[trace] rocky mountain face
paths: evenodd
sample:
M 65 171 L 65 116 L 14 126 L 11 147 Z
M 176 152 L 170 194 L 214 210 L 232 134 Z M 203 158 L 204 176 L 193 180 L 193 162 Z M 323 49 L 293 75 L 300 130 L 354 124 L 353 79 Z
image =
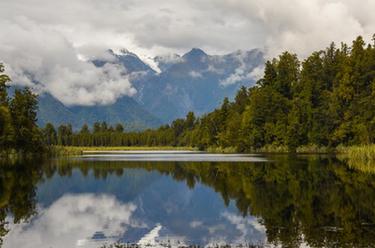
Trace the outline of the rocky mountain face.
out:
M 254 83 L 253 70 L 263 63 L 263 54 L 256 50 L 248 52 L 237 52 L 222 56 L 211 56 L 199 49 L 193 49 L 181 57 L 174 57 L 172 60 L 164 59 L 162 64 L 161 73 L 154 75 L 151 81 L 140 80 L 134 83 L 135 87 L 139 90 L 140 94 L 137 95 L 137 101 L 147 108 L 150 112 L 159 117 L 162 121 L 169 122 L 174 119 L 180 117 L 185 116 L 187 112 L 192 111 L 199 115 L 210 111 L 217 107 L 222 101 L 226 97 L 232 98 L 241 85 L 249 86 Z
M 177 118 L 185 116 L 187 112 L 192 111 L 199 115 L 209 112 L 219 105 L 225 97 L 232 98 L 241 85 L 249 86 L 255 83 L 255 74 L 264 61 L 262 52 L 258 50 L 240 51 L 224 55 L 208 55 L 203 50 L 195 48 L 182 56 L 176 55 L 160 56 L 154 57 L 152 66 L 140 59 L 136 54 L 126 51 L 121 51 L 118 55 L 109 50 L 115 59 L 108 61 L 96 59 L 92 61 L 98 68 L 108 63 L 115 63 L 124 67 L 124 77 L 128 77 L 133 86 L 137 89 L 137 94 L 132 97 L 123 96 L 113 104 L 104 106 L 78 106 L 70 107 L 66 106 L 49 94 L 40 95 L 39 124 L 43 125 L 48 122 L 58 125 L 64 123 L 72 123 L 76 130 L 85 123 L 91 125 L 96 121 L 105 121 L 111 124 L 121 122 L 126 124 L 131 129 L 141 129 L 147 127 L 156 127 L 164 123 L 168 123 Z
M 157 127 L 162 124 L 161 120 L 152 115 L 136 102 L 133 98 L 125 96 L 117 100 L 116 104 L 97 106 L 74 106 L 72 107 L 66 106 L 49 94 L 44 94 L 39 96 L 39 101 L 38 122 L 39 126 L 45 126 L 46 123 L 50 122 L 57 126 L 61 124 L 71 124 L 76 131 L 84 124 L 91 126 L 98 121 L 104 121 L 112 125 L 122 122 L 127 130 L 140 130 L 152 127 Z

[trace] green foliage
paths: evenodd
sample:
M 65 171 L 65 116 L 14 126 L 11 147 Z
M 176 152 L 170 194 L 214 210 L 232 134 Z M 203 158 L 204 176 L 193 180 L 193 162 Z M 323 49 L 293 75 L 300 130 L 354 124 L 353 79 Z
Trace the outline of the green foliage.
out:
M 178 119 L 168 126 L 135 134 L 135 140 L 143 145 L 155 145 L 194 146 L 200 149 L 223 150 L 228 149 L 243 152 L 269 150 L 278 147 L 282 150 L 295 151 L 323 150 L 328 151 L 339 145 L 353 145 L 370 144 L 375 141 L 375 45 L 366 45 L 362 37 L 358 37 L 349 48 L 345 43 L 338 49 L 333 42 L 327 49 L 315 52 L 303 61 L 299 61 L 295 54 L 285 52 L 278 57 L 266 62 L 264 75 L 253 88 L 241 87 L 232 103 L 226 98 L 221 106 L 217 109 L 196 119 L 192 112 L 184 119 Z M 148 142 L 144 141 L 147 136 Z
M 36 212 L 36 184 L 42 180 L 42 171 L 40 167 L 42 161 L 37 160 L 31 161 L 21 161 L 17 160 L 13 161 L 4 160 L 0 160 L 0 239 L 0 246 L 2 246 L 3 238 L 9 231 L 9 219 L 5 218 L 11 214 L 12 216 L 12 224 L 22 223 L 32 217 Z
M 10 79 L 7 75 L 3 74 L 4 70 L 4 68 L 2 64 L 0 64 L 0 150 L 5 150 L 10 148 L 12 144 L 13 138 L 13 129 L 11 117 L 9 109 L 9 101 L 7 93 L 7 87 L 9 87 L 5 84 L 7 83 L 11 80 Z
M 95 154 L 96 153 L 118 151 L 160 151 L 173 150 L 190 151 L 194 151 L 194 149 L 190 147 L 183 147 L 161 146 L 104 146 L 65 146 L 56 145 L 48 147 L 48 154 L 52 157 L 66 157 L 78 155 L 81 155 L 85 153 Z
M 8 100 L 7 91 L 8 85 L 7 87 L 6 83 L 10 82 L 10 78 L 5 74 L 3 74 L 4 70 L 4 67 L 1 63 L 0 65 L 0 106 L 7 106 L 8 104 Z
M 278 57 L 266 62 L 264 75 L 255 86 L 248 89 L 241 87 L 232 103 L 227 97 L 219 108 L 198 118 L 190 111 L 185 118 L 177 119 L 168 125 L 156 129 L 139 132 L 124 132 L 124 128 L 119 123 L 116 127 L 109 126 L 106 122 L 94 123 L 91 131 L 87 125 L 83 126 L 80 132 L 73 132 L 70 125 L 61 125 L 57 130 L 57 139 L 54 138 L 53 127 L 49 126 L 44 129 L 44 139 L 47 144 L 83 146 L 186 146 L 204 149 L 246 152 L 276 150 L 293 152 L 298 151 L 328 151 L 339 145 L 359 145 L 375 143 L 375 45 L 366 45 L 362 37 L 358 37 L 350 47 L 343 43 L 339 49 L 333 43 L 324 50 L 313 53 L 303 61 L 299 61 L 296 54 L 285 52 Z
M 12 147 L 13 138 L 14 136 L 12 122 L 10 113 L 8 108 L 4 106 L 0 106 L 0 149 L 2 150 L 6 150 Z
M 345 161 L 347 161 L 348 165 L 353 168 L 368 173 L 375 173 L 375 145 L 362 145 L 362 146 L 340 147 L 339 152 L 342 154 L 338 157 Z
M 42 129 L 45 144 L 50 145 L 56 144 L 57 142 L 57 133 L 54 127 L 51 123 L 47 123 L 47 124 L 43 130 Z
M 7 83 L 11 81 L 7 75 L 3 74 L 5 68 L 0 63 L 0 145 L 1 155 L 6 155 L 9 151 L 13 149 L 21 153 L 33 153 L 42 150 L 43 147 L 42 136 L 40 131 L 36 124 L 37 118 L 37 96 L 31 92 L 28 88 L 21 90 L 16 90 L 13 98 L 9 99 L 7 92 Z
M 37 96 L 31 92 L 29 88 L 26 88 L 22 90 L 16 90 L 13 98 L 11 99 L 9 108 L 11 113 L 12 121 L 14 129 L 14 145 L 16 150 L 28 152 L 36 152 L 41 150 L 42 148 L 41 134 L 39 129 L 36 124 L 37 118 Z

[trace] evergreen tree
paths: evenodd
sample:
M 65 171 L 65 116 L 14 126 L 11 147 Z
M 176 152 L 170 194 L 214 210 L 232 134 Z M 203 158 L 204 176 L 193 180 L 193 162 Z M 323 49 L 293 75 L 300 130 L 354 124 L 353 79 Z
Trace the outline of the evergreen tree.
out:
M 124 132 L 124 128 L 122 124 L 118 123 L 117 125 L 116 123 L 115 131 L 119 133 L 123 133 Z
M 45 144 L 50 145 L 56 145 L 57 143 L 57 133 L 53 124 L 49 123 L 47 123 L 45 127 L 42 131 L 43 131 L 43 135 Z
M 70 126 L 61 126 L 58 131 L 58 137 L 59 143 L 66 145 L 76 144 L 81 145 L 126 145 L 137 146 L 150 145 L 195 146 L 203 150 L 210 147 L 234 148 L 239 151 L 249 151 L 271 145 L 281 147 L 286 147 L 291 151 L 295 151 L 299 146 L 310 145 L 333 147 L 340 145 L 366 144 L 375 142 L 375 34 L 374 43 L 366 45 L 362 37 L 358 37 L 350 46 L 342 43 L 339 49 L 333 42 L 324 50 L 314 52 L 304 60 L 300 62 L 295 54 L 284 52 L 280 56 L 265 63 L 264 76 L 251 88 L 241 87 L 237 93 L 233 102 L 225 98 L 221 106 L 211 112 L 199 117 L 192 112 L 188 113 L 185 118 L 176 119 L 169 125 L 162 126 L 157 129 L 151 129 L 138 132 L 124 132 L 124 127 L 118 124 L 114 128 L 106 123 L 94 123 L 91 134 L 87 125 L 78 133 L 73 133 Z M 0 110 L 0 121 L 6 118 L 6 110 Z
M 0 63 L 0 106 L 6 106 L 7 108 L 9 101 L 8 97 L 7 88 L 8 88 L 7 83 L 10 82 L 10 78 L 5 74 L 3 74 L 4 70 L 4 66 Z
M 31 152 L 36 152 L 42 148 L 41 136 L 40 131 L 36 124 L 37 120 L 37 96 L 31 92 L 29 88 L 26 88 L 22 90 L 15 90 L 14 96 L 10 102 L 10 110 L 14 132 L 14 142 L 16 150 Z
M 0 64 L 0 150 L 5 150 L 11 148 L 13 139 L 13 129 L 10 111 L 9 110 L 9 101 L 7 91 L 7 83 L 10 82 L 10 78 L 7 75 L 3 74 L 4 70 L 4 68 L 2 64 Z

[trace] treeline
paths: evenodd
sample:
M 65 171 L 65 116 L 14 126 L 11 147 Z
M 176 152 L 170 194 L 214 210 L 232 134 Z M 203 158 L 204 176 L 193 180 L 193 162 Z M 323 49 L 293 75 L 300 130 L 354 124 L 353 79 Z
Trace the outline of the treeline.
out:
M 85 124 L 79 131 L 74 132 L 72 126 L 69 124 L 65 125 L 61 125 L 56 128 L 49 122 L 42 130 L 45 145 L 75 146 L 156 146 L 179 145 L 178 140 L 173 141 L 177 136 L 173 135 L 171 127 L 162 127 L 157 130 L 147 130 L 140 132 L 124 132 L 124 127 L 121 123 L 114 126 L 109 125 L 105 122 L 95 122 L 92 128 Z
M 7 90 L 8 86 L 6 84 L 11 81 L 8 76 L 4 74 L 4 68 L 2 64 L 0 64 L 0 155 L 8 154 L 13 150 L 22 153 L 32 153 L 41 151 L 43 148 L 43 141 L 41 132 L 36 123 L 37 119 L 37 96 L 34 94 L 27 88 L 20 90 L 19 89 L 15 90 L 13 97 L 9 97 Z
M 158 129 L 139 132 L 124 133 L 122 128 L 107 127 L 105 123 L 95 125 L 91 133 L 86 125 L 79 132 L 73 133 L 70 126 L 60 126 L 56 132 L 49 124 L 45 129 L 44 133 L 48 143 L 67 145 L 97 145 L 158 146 L 192 146 L 204 149 L 210 147 L 231 148 L 240 152 L 257 150 L 268 146 L 285 147 L 291 152 L 302 146 L 333 147 L 340 145 L 368 144 L 375 142 L 375 34 L 372 44 L 366 44 L 362 37 L 358 37 L 350 46 L 342 43 L 339 48 L 333 43 L 325 50 L 314 52 L 302 62 L 298 59 L 297 55 L 285 52 L 278 57 L 266 62 L 264 76 L 251 88 L 242 87 L 237 94 L 232 102 L 226 98 L 218 109 L 199 118 L 190 113 L 185 118 L 175 120 L 169 125 L 162 126 Z
M 189 134 L 199 144 L 203 147 L 213 146 L 224 147 L 233 146 L 239 151 L 248 151 L 261 148 L 269 145 L 286 147 L 291 151 L 295 151 L 298 147 L 311 145 L 329 147 L 335 147 L 339 145 L 348 145 L 373 143 L 375 138 L 375 34 L 374 43 L 366 45 L 362 37 L 358 37 L 350 46 L 342 43 L 339 49 L 333 43 L 323 51 L 314 52 L 301 63 L 296 55 L 285 52 L 273 60 L 266 62 L 264 76 L 257 82 L 256 86 L 249 89 L 241 88 L 233 102 L 225 100 L 221 107 L 200 119 Z

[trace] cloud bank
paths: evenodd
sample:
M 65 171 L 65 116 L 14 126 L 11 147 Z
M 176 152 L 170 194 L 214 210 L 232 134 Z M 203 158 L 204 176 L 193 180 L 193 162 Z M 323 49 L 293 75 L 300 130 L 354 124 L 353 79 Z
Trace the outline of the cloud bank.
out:
M 131 217 L 136 209 L 135 205 L 131 203 L 123 203 L 118 201 L 114 196 L 106 195 L 83 194 L 79 195 L 65 195 L 59 199 L 47 208 L 38 209 L 40 214 L 29 223 L 17 224 L 11 224 L 10 231 L 6 237 L 4 243 L 4 247 L 23 247 L 27 248 L 42 247 L 54 247 L 58 248 L 75 247 L 100 247 L 101 243 L 90 242 L 90 239 L 96 231 L 102 231 L 106 236 L 121 236 L 130 228 L 140 225 Z
M 254 48 L 264 49 L 268 57 L 272 57 L 287 49 L 298 54 L 303 58 L 313 51 L 326 47 L 331 41 L 340 42 L 349 42 L 360 34 L 369 41 L 375 29 L 374 0 L 326 0 L 203 0 L 161 0 L 157 1 L 137 0 L 69 0 L 65 1 L 49 0 L 1 0 L 0 5 L 0 61 L 5 62 L 14 82 L 36 87 L 38 91 L 47 91 L 66 104 L 75 105 L 110 104 L 123 95 L 133 96 L 136 92 L 128 79 L 124 76 L 121 68 L 111 65 L 101 68 L 96 68 L 85 59 L 104 55 L 103 51 L 110 48 L 117 50 L 125 48 L 138 54 L 146 61 L 158 54 L 183 53 L 193 47 L 199 47 L 210 53 L 227 53 L 237 49 L 248 50 Z M 228 82 L 232 81 L 243 75 L 239 71 Z
M 1 28 L 0 43 L 0 48 L 1 60 L 5 62 L 7 70 L 13 81 L 17 84 L 33 87 L 38 92 L 49 92 L 67 105 L 81 105 L 104 104 L 113 103 L 119 97 L 123 95 L 134 95 L 136 91 L 125 76 L 122 68 L 113 64 L 106 64 L 103 68 L 98 68 L 88 61 L 83 60 L 79 52 L 68 39 L 58 32 L 48 27 L 39 25 L 32 21 L 24 17 L 20 17 L 14 22 L 6 21 Z

